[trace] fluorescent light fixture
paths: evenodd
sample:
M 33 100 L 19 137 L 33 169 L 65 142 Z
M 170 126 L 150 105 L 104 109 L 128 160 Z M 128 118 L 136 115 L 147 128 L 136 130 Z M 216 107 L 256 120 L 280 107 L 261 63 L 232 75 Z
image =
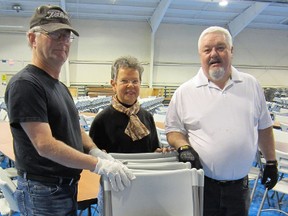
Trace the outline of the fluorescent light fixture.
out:
M 223 7 L 227 6 L 228 4 L 228 0 L 221 0 L 219 3 L 220 6 Z
M 13 28 L 19 29 L 23 29 L 24 27 L 23 26 L 19 26 L 7 25 L 0 25 L 0 28 L 11 28 L 15 29 Z

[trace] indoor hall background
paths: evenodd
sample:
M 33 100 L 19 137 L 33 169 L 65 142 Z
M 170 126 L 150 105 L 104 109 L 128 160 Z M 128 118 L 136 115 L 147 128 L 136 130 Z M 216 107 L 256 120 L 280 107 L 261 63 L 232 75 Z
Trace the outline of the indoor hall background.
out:
M 143 76 L 143 86 L 155 87 L 160 86 L 178 86 L 196 73 L 200 65 L 197 49 L 197 41 L 201 31 L 210 25 L 233 26 L 232 23 L 236 21 L 238 16 L 244 16 L 244 25 L 238 24 L 239 33 L 234 33 L 234 55 L 233 64 L 239 69 L 251 74 L 257 78 L 262 86 L 287 86 L 288 56 L 286 45 L 288 41 L 288 26 L 285 21 L 288 17 L 288 6 L 287 1 L 231 1 L 226 8 L 219 8 L 218 1 L 151 0 L 140 3 L 143 1 L 121 0 L 114 1 L 102 0 L 97 2 L 88 0 L 81 4 L 81 0 L 77 2 L 79 7 L 78 16 L 70 4 L 72 0 L 34 1 L 21 1 L 23 5 L 28 4 L 28 6 L 19 12 L 8 10 L 12 5 L 12 1 L 0 0 L 0 75 L 5 74 L 9 76 L 14 74 L 30 61 L 31 53 L 26 41 L 25 33 L 28 28 L 29 14 L 33 12 L 32 7 L 45 3 L 63 5 L 72 13 L 71 18 L 73 26 L 80 32 L 80 37 L 73 41 L 69 59 L 62 72 L 61 79 L 68 85 L 108 85 L 110 78 L 110 65 L 113 60 L 122 55 L 134 55 L 144 64 L 145 70 Z M 164 13 L 163 20 L 156 15 L 161 3 L 170 3 L 167 10 L 161 9 Z M 160 25 L 155 28 L 151 23 L 157 16 Z M 80 10 L 86 10 L 89 18 L 80 16 Z M 263 6 L 263 12 L 255 6 Z M 0 90 L 5 88 L 3 81 Z M 251 13 L 253 6 L 257 8 Z M 102 14 L 100 8 L 105 8 Z
M 200 65 L 197 53 L 197 41 L 200 34 L 207 26 L 219 24 L 226 26 L 230 22 L 219 17 L 219 13 L 228 14 L 233 19 L 238 16 L 236 6 L 231 5 L 225 9 L 218 9 L 218 16 L 208 24 L 201 22 L 192 14 L 197 9 L 192 7 L 182 8 L 183 12 L 179 16 L 188 16 L 196 22 L 189 23 L 184 21 L 176 23 L 166 22 L 160 23 L 159 28 L 152 34 L 148 16 L 147 20 L 125 20 L 107 15 L 109 19 L 97 18 L 96 9 L 94 19 L 83 19 L 72 15 L 72 22 L 76 29 L 79 29 L 80 35 L 72 44 L 70 57 L 61 74 L 61 80 L 67 84 L 92 85 L 107 85 L 110 79 L 110 66 L 112 61 L 119 56 L 128 54 L 136 56 L 144 64 L 143 85 L 147 85 L 151 82 L 153 86 L 171 85 L 177 86 L 191 77 L 196 73 Z M 282 29 L 268 28 L 273 19 L 264 19 L 265 28 L 258 28 L 254 26 L 246 27 L 234 37 L 234 57 L 233 62 L 236 67 L 256 77 L 263 86 L 287 86 L 288 58 L 287 44 L 288 40 L 288 26 L 283 22 Z M 0 10 L 0 26 L 21 26 L 21 30 L 12 28 L 8 31 L 2 28 L 0 30 L 0 76 L 6 74 L 8 78 L 16 73 L 30 61 L 31 52 L 25 37 L 25 32 L 28 28 L 29 17 L 19 17 L 23 10 L 18 13 L 14 12 L 17 16 L 8 16 Z M 206 9 L 217 8 L 216 1 L 204 1 L 174 0 L 172 6 L 166 12 L 171 15 L 171 11 L 175 11 L 175 6 L 179 3 L 206 2 L 201 11 L 204 22 L 208 16 Z M 254 23 L 265 16 L 277 13 L 275 3 L 268 11 L 261 13 L 254 19 Z M 69 0 L 38 1 L 34 4 L 39 5 L 45 3 L 60 4 Z M 280 5 L 281 10 L 276 14 L 275 19 L 281 19 L 288 3 Z M 151 9 L 151 16 L 156 10 L 157 6 L 162 1 L 156 0 L 148 0 L 148 4 L 155 5 L 155 10 Z M 111 7 L 115 7 L 122 2 L 130 2 L 126 1 L 110 1 Z M 5 88 L 5 81 L 0 84 L 0 98 Z M 0 5 L 7 2 L 11 4 L 13 2 L 1 0 Z M 246 1 L 236 1 L 243 5 Z M 143 0 L 134 1 L 135 5 Z M 284 21 L 288 13 L 284 13 Z M 23 0 L 20 2 L 33 2 Z M 243 8 L 242 13 L 248 8 Z M 32 6 L 28 10 L 33 11 Z M 98 2 L 106 2 L 102 0 Z

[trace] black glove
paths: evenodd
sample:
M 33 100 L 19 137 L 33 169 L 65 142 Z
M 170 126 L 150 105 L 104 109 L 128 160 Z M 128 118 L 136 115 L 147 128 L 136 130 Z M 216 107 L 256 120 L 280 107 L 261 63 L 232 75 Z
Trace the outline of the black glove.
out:
M 179 147 L 177 151 L 178 151 L 179 155 L 179 162 L 190 162 L 191 164 L 191 168 L 201 169 L 202 167 L 199 157 L 198 153 L 189 145 L 186 145 Z
M 269 190 L 273 188 L 276 184 L 278 180 L 278 175 L 277 162 L 276 160 L 274 161 L 266 161 L 266 164 L 264 170 L 262 179 L 261 184 L 265 184 L 265 187 Z

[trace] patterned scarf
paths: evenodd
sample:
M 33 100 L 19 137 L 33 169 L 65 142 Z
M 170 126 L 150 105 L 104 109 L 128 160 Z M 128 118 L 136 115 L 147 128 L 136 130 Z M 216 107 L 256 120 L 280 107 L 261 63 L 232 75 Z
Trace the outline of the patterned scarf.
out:
M 118 100 L 116 96 L 113 96 L 112 101 L 112 105 L 114 109 L 127 115 L 130 119 L 127 126 L 125 130 L 125 132 L 128 136 L 132 138 L 133 141 L 142 139 L 144 137 L 150 134 L 150 132 L 146 127 L 140 120 L 136 114 L 137 114 L 140 109 L 140 106 L 138 101 L 133 105 L 131 107 L 127 108 L 121 104 Z

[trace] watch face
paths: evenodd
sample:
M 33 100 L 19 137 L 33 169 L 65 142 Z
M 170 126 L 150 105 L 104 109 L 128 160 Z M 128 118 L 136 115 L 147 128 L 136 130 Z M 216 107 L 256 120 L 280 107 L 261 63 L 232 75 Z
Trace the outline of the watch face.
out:
M 185 151 L 180 153 L 180 158 L 185 161 L 191 161 L 195 160 L 195 159 L 194 155 L 190 152 L 189 151 Z

